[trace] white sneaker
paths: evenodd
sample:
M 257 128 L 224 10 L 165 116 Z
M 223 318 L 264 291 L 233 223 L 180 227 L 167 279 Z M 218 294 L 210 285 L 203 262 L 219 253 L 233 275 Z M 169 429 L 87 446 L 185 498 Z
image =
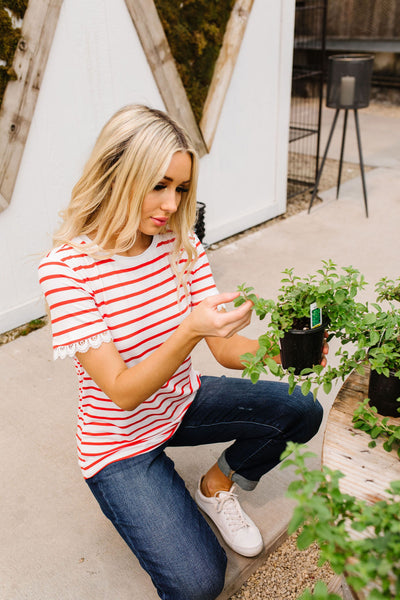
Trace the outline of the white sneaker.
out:
M 263 548 L 263 541 L 260 532 L 254 523 L 241 507 L 236 494 L 232 492 L 234 486 L 232 485 L 230 491 L 219 491 L 212 497 L 207 497 L 201 492 L 200 483 L 195 493 L 195 500 L 199 507 L 212 519 L 228 546 L 241 555 L 248 557 L 253 557 L 260 553 Z

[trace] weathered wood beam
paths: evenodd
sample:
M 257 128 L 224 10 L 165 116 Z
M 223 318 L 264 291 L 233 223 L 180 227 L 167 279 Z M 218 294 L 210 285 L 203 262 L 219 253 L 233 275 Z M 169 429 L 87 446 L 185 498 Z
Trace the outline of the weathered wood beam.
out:
M 30 0 L 23 20 L 21 37 L 14 57 L 13 66 L 18 79 L 8 82 L 4 95 L 0 113 L 0 211 L 4 210 L 10 203 L 39 92 L 61 7 L 63 0 Z
M 208 152 L 199 127 L 197 123 L 172 54 L 161 22 L 153 0 L 124 0 L 136 29 L 143 48 L 157 85 L 166 107 L 168 113 L 186 128 L 200 156 Z
M 207 147 L 211 148 L 227 91 L 231 80 L 250 13 L 254 0 L 236 0 L 231 15 L 227 24 L 222 46 L 216 63 L 210 87 L 206 99 L 200 124 L 200 128 Z

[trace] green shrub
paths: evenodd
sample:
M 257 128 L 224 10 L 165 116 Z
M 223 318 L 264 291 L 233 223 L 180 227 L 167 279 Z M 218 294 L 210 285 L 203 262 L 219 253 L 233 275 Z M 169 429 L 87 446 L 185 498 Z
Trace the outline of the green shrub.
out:
M 29 0 L 0 0 L 0 91 L 0 107 L 3 99 L 6 86 L 9 80 L 17 78 L 12 67 L 13 59 L 21 33 L 21 28 L 13 26 L 12 14 L 17 19 L 23 19 Z
M 218 57 L 226 27 L 235 0 L 155 0 L 155 4 L 179 72 L 197 121 L 200 121 L 209 86 L 211 81 L 216 61 Z

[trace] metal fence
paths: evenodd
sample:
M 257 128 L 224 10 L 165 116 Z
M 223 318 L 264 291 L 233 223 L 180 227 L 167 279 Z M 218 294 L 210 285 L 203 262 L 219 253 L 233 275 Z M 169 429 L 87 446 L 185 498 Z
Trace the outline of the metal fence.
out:
M 318 160 L 320 141 L 320 133 L 326 29 L 327 0 L 297 0 L 295 12 L 295 24 L 290 123 L 287 189 L 287 198 L 292 197 L 309 190 L 314 187 L 318 169 Z

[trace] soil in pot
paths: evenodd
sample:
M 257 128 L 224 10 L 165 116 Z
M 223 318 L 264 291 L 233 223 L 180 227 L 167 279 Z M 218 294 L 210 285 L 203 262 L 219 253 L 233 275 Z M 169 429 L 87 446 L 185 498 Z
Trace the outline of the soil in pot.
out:
M 388 377 L 373 370 L 371 370 L 370 375 L 368 392 L 369 404 L 377 408 L 378 412 L 381 416 L 388 416 L 400 418 L 400 414 L 398 411 L 400 404 L 397 400 L 400 396 L 400 379 L 396 377 L 392 374 Z
M 286 369 L 289 367 L 295 367 L 295 375 L 299 374 L 305 368 L 310 368 L 321 363 L 325 328 L 324 324 L 310 330 L 309 324 L 309 320 L 306 319 L 302 328 L 300 323 L 295 323 L 296 328 L 284 333 L 284 337 L 280 341 L 282 366 Z

